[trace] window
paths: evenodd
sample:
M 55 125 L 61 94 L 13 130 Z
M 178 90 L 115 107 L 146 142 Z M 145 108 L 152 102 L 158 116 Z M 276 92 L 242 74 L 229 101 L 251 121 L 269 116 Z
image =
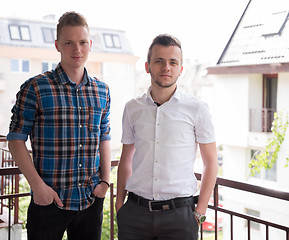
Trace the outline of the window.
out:
M 263 100 L 262 98 L 263 103 L 262 103 L 264 111 L 263 120 L 262 127 L 263 125 L 264 132 L 271 132 L 272 123 L 274 119 L 274 113 L 276 112 L 277 106 L 277 99 L 278 79 L 278 75 L 274 74 L 264 74 L 263 77 Z
M 264 26 L 264 31 L 262 36 L 266 38 L 267 37 L 273 36 L 276 35 L 281 35 L 283 29 L 288 19 L 288 11 L 282 11 L 284 12 L 280 12 L 274 13 L 269 17 L 266 19 L 267 21 Z
M 22 40 L 26 41 L 30 41 L 31 40 L 29 28 L 24 26 L 20 26 L 20 29 Z
M 44 40 L 44 42 L 49 43 L 54 43 L 54 42 L 56 38 L 56 30 L 52 28 L 42 28 L 42 32 Z
M 58 63 L 50 62 L 42 62 L 42 73 L 47 72 L 45 71 L 49 71 L 56 68 L 57 64 Z
M 119 37 L 119 35 L 111 34 L 104 34 L 104 38 L 106 47 L 109 48 L 121 48 L 121 43 Z
M 271 169 L 266 169 L 265 172 L 265 179 L 271 181 L 277 181 L 277 166 L 276 162 L 274 163 L 273 164 L 273 165 Z
M 251 155 L 250 153 L 251 157 L 251 160 L 257 160 L 256 157 L 256 155 L 260 153 L 260 151 L 259 150 L 251 149 Z M 253 177 L 260 179 L 261 177 L 261 173 L 259 172 L 255 172 L 255 175 Z
M 100 34 L 96 33 L 93 33 L 95 34 L 91 34 L 91 38 L 93 43 L 92 46 L 92 51 L 98 52 L 101 51 L 102 47 L 101 40 L 102 36 Z
M 18 26 L 9 26 L 10 32 L 11 41 L 12 40 L 21 40 L 21 38 L 19 28 Z
M 11 72 L 18 73 L 28 73 L 30 70 L 30 64 L 29 60 L 23 60 L 15 59 L 11 59 Z
M 11 72 L 19 72 L 19 60 L 17 59 L 12 59 L 11 62 Z
M 30 31 L 28 26 L 13 25 L 9 25 L 10 36 L 11 40 L 29 41 L 31 41 Z
M 27 60 L 22 60 L 22 72 L 29 72 L 29 61 Z
M 114 43 L 114 47 L 118 48 L 122 48 L 121 47 L 119 36 L 115 35 L 113 35 L 112 38 Z
M 260 169 L 262 170 L 258 173 L 257 171 L 253 177 L 252 175 L 252 177 L 264 180 L 276 182 L 277 180 L 277 162 L 273 163 L 272 168 L 268 169 Z M 252 159 L 256 160 L 256 155 L 260 153 L 260 151 L 255 149 L 251 149 L 251 161 Z M 270 155 L 269 158 L 271 157 Z
M 42 71 L 43 73 L 47 71 L 48 71 L 49 67 L 49 63 L 47 62 L 43 62 L 42 65 Z

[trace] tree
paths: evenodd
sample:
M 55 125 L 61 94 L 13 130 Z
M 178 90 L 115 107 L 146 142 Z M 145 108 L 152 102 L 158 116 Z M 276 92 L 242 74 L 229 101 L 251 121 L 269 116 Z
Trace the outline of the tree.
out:
M 279 152 L 286 135 L 286 133 L 289 123 L 289 119 L 288 114 L 287 114 L 283 112 L 276 112 L 274 115 L 274 119 L 272 123 L 272 127 L 271 129 L 272 133 L 272 137 L 269 139 L 267 144 L 264 149 L 257 154 L 256 154 L 255 158 L 253 158 L 249 164 L 249 166 L 251 170 L 251 175 L 255 175 L 257 171 L 258 173 L 263 168 L 267 169 L 271 169 L 274 163 L 277 161 Z M 289 161 L 289 155 L 286 159 L 285 167 L 288 167 Z

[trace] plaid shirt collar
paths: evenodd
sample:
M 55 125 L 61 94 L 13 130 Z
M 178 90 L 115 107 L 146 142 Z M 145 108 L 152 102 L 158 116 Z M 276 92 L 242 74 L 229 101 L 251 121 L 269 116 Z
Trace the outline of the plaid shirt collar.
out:
M 58 77 L 59 82 L 64 85 L 67 84 L 71 84 L 75 85 L 75 84 L 67 75 L 64 71 L 62 67 L 60 62 L 55 69 L 55 73 Z M 80 86 L 84 86 L 86 85 L 91 86 L 92 83 L 90 78 L 87 72 L 86 68 L 84 68 L 84 72 L 82 81 L 80 85 Z

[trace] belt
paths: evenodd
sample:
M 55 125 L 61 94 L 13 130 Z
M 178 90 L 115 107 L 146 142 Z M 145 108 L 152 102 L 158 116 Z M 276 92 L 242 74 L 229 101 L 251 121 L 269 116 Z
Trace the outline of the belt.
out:
M 180 198 L 176 198 L 168 200 L 160 201 L 150 200 L 137 195 L 132 192 L 129 192 L 128 199 L 129 199 L 135 202 L 139 205 L 145 207 L 146 207 L 152 212 L 164 211 L 182 207 L 189 206 L 193 208 L 193 210 L 195 205 L 198 201 L 198 196 L 184 197 Z

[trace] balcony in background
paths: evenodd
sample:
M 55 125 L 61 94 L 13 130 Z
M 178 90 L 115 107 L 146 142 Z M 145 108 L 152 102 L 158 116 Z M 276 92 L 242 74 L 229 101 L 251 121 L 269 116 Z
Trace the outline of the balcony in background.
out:
M 271 131 L 272 123 L 274 119 L 274 114 L 276 111 L 276 109 L 268 108 L 264 108 L 260 109 L 250 109 L 250 132 L 257 132 L 270 133 Z

